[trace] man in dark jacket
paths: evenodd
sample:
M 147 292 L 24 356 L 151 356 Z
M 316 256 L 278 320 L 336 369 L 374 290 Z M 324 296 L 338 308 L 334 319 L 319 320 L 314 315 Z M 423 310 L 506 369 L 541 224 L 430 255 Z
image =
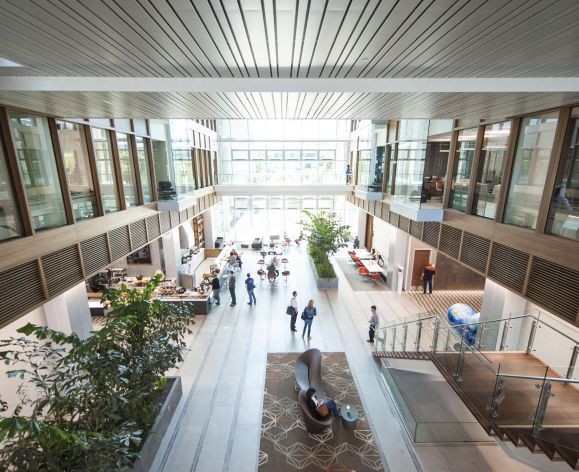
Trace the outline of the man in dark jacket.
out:
M 216 305 L 220 305 L 220 297 L 219 293 L 220 287 L 219 274 L 215 274 L 215 275 L 211 283 L 212 287 L 213 296 Z
M 231 297 L 231 302 L 230 306 L 232 307 L 236 305 L 236 295 L 235 291 L 236 279 L 233 270 L 229 270 L 229 275 L 227 281 L 229 290 Z

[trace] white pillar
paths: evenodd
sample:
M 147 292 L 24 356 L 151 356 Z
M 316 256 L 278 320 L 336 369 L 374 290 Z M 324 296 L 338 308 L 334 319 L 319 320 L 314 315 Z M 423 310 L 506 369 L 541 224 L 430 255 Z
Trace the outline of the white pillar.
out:
M 165 267 L 165 276 L 168 278 L 177 278 L 178 270 L 181 264 L 180 255 L 180 247 L 179 230 L 177 227 L 162 235 L 164 265 Z
M 75 333 L 82 339 L 88 337 L 92 328 L 92 323 L 86 290 L 84 281 L 71 288 L 71 289 L 44 304 L 43 308 L 46 319 L 46 323 L 49 328 L 63 332 L 67 334 Z
M 206 211 L 202 215 L 204 219 L 204 226 L 205 248 L 215 248 L 215 240 L 213 230 L 213 212 L 215 207 L 212 207 Z

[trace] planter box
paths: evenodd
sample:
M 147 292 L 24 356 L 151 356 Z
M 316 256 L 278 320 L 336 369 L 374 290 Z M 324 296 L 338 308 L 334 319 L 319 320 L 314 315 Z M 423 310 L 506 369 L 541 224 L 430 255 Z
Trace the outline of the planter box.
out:
M 173 377 L 174 381 L 154 423 L 144 443 L 140 453 L 140 457 L 134 464 L 133 470 L 139 472 L 145 472 L 150 470 L 164 436 L 172 419 L 174 413 L 182 397 L 182 386 L 180 377 Z
M 316 283 L 316 285 L 319 290 L 326 289 L 338 289 L 339 278 L 320 278 L 318 275 L 317 270 L 313 261 L 310 255 L 308 253 L 308 258 L 310 262 Z

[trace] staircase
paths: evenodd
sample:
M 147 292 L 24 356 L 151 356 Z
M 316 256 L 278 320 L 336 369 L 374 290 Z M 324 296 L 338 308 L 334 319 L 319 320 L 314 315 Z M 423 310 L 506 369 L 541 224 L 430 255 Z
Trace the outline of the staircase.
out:
M 371 354 L 377 360 L 381 358 L 431 360 L 487 433 L 496 436 L 504 441 L 510 441 L 517 447 L 527 447 L 531 453 L 544 453 L 553 461 L 564 461 L 574 470 L 579 470 L 579 380 L 572 378 L 574 365 L 577 358 L 577 347 L 573 351 L 573 355 L 565 377 L 557 370 L 548 366 L 532 354 L 532 344 L 537 331 L 531 333 L 529 345 L 525 351 L 505 351 L 504 332 L 498 351 L 481 351 L 474 346 L 481 346 L 480 340 L 469 343 L 439 315 L 429 315 L 411 321 L 382 328 L 377 334 L 377 350 Z M 485 330 L 481 329 L 479 333 L 484 334 Z

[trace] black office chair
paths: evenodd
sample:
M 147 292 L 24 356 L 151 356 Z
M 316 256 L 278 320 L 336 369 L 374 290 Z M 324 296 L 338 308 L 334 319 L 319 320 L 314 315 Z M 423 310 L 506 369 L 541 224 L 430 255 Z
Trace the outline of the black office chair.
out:
M 168 200 L 173 199 L 176 195 L 176 190 L 171 181 L 159 181 L 158 184 L 158 196 L 160 200 Z

